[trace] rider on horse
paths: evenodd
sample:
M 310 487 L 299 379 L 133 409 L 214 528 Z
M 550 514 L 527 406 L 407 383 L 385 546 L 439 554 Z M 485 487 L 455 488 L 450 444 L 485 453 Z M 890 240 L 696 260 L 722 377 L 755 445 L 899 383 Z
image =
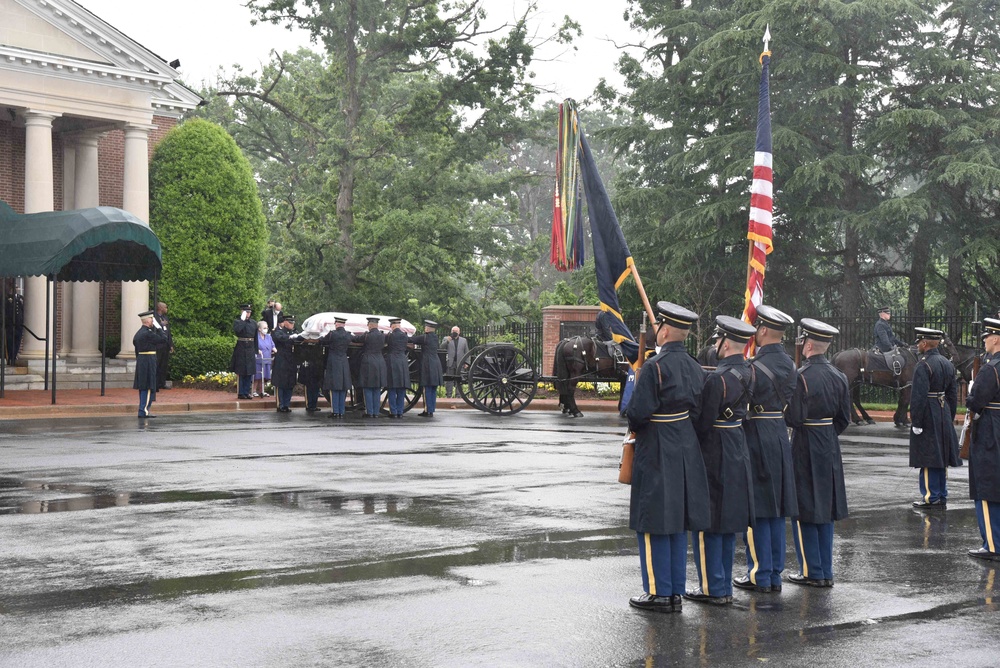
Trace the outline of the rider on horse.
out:
M 889 322 L 891 315 L 890 307 L 883 307 L 878 310 L 879 318 L 874 327 L 874 345 L 880 352 L 885 353 L 891 351 L 895 346 L 908 347 L 907 343 L 901 340 L 896 337 Z

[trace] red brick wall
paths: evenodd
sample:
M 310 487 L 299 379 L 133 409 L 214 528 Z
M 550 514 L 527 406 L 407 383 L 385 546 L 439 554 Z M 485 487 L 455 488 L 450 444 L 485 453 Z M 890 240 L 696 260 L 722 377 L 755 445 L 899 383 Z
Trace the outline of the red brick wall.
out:
M 25 133 L 23 128 L 15 128 L 10 120 L 6 118 L 0 121 L 0 198 L 12 207 L 16 212 L 24 212 L 24 178 Z
M 543 352 L 542 369 L 553 369 L 555 348 L 560 339 L 560 323 L 565 322 L 594 322 L 601 309 L 597 306 L 573 306 L 556 305 L 543 308 Z

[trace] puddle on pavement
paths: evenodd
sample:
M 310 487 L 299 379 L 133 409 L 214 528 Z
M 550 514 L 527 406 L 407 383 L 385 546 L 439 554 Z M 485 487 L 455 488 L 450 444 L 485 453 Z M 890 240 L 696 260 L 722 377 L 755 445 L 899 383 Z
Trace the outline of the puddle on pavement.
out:
M 9 614 L 156 600 L 168 600 L 191 596 L 273 587 L 334 584 L 405 577 L 429 577 L 450 580 L 464 586 L 484 586 L 488 583 L 452 573 L 454 568 L 520 562 L 541 559 L 584 559 L 631 554 L 635 549 L 635 534 L 626 528 L 616 529 L 539 533 L 521 537 L 436 550 L 387 555 L 385 559 L 311 564 L 271 570 L 247 570 L 101 586 L 90 588 L 14 596 L 0 595 L 0 614 Z

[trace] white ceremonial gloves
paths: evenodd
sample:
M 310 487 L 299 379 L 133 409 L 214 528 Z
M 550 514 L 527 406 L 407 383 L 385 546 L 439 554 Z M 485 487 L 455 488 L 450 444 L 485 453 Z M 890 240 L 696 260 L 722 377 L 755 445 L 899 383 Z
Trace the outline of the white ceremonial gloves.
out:
M 241 314 L 240 319 L 243 321 L 247 320 L 248 316 L 248 312 L 244 311 Z
M 914 435 L 918 435 L 922 434 L 923 430 L 922 428 L 912 427 L 912 432 Z
M 974 379 L 968 382 L 967 387 L 966 396 L 967 396 L 972 393 L 974 383 Z
M 161 329 L 162 331 L 162 327 L 158 320 L 154 318 L 152 320 L 152 325 L 157 329 Z

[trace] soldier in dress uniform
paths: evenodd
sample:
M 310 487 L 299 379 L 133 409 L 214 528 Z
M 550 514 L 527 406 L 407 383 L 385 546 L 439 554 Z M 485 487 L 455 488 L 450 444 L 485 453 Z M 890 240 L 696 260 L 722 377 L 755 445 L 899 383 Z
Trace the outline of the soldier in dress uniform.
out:
M 981 369 L 974 382 L 970 384 L 966 407 L 975 414 L 973 434 L 969 452 L 969 481 L 970 497 L 974 501 L 982 542 L 982 547 L 969 550 L 969 556 L 991 561 L 1000 561 L 1000 353 L 1000 318 L 983 318 L 983 337 L 985 349 L 989 360 Z
M 947 466 L 961 466 L 958 442 L 954 426 L 958 397 L 955 368 L 937 349 L 944 336 L 944 331 L 917 326 L 918 349 L 922 356 L 913 373 L 910 412 L 912 425 L 909 440 L 909 466 L 920 469 L 919 480 L 920 500 L 913 502 L 913 507 L 920 509 L 944 509 L 947 502 Z
M 790 583 L 817 587 L 833 587 L 832 553 L 834 522 L 848 516 L 842 458 L 838 437 L 850 422 L 850 399 L 847 379 L 824 355 L 839 330 L 815 319 L 804 318 L 799 322 L 804 338 L 802 353 L 805 361 L 797 373 L 796 387 L 786 414 L 786 424 L 794 429 L 792 452 L 798 507 L 798 513 L 792 527 L 796 552 L 801 572 L 786 576 Z
M 257 325 L 250 317 L 252 310 L 252 304 L 243 304 L 241 308 L 241 316 L 234 322 L 233 329 L 237 339 L 231 361 L 231 369 L 238 377 L 238 399 L 245 400 L 251 399 L 253 380 L 256 369 L 256 361 L 257 347 L 256 343 Z
M 389 318 L 390 331 L 386 337 L 387 369 L 387 387 L 390 418 L 402 418 L 405 407 L 405 391 L 410 384 L 409 362 L 407 356 L 408 335 L 400 329 L 401 318 Z
M 362 334 L 352 336 L 352 342 L 362 344 L 359 380 L 359 384 L 364 393 L 365 417 L 373 419 L 377 417 L 379 409 L 381 389 L 386 385 L 387 373 L 383 350 L 385 343 L 385 335 L 378 329 L 379 317 L 367 317 L 368 331 Z
M 891 351 L 895 347 L 908 347 L 907 343 L 901 340 L 896 337 L 889 322 L 891 315 L 891 309 L 887 306 L 878 309 L 879 319 L 874 326 L 874 343 L 876 348 L 883 353 Z
M 319 335 L 315 333 L 302 333 L 294 347 L 298 369 L 298 381 L 305 387 L 306 404 L 305 411 L 310 413 L 319 412 L 318 402 L 325 371 L 325 349 L 319 342 Z
M 631 400 L 626 411 L 630 429 L 636 434 L 631 486 L 629 527 L 636 532 L 644 593 L 630 599 L 631 606 L 644 610 L 668 613 L 681 611 L 686 577 L 687 531 L 701 531 L 710 525 L 708 484 L 703 459 L 694 426 L 700 411 L 705 372 L 685 349 L 684 342 L 698 317 L 696 313 L 670 302 L 662 301 L 657 304 L 656 341 L 660 351 L 642 364 Z
M 174 353 L 174 349 L 172 337 L 172 331 L 167 314 L 169 309 L 164 302 L 158 302 L 156 306 L 156 311 L 154 317 L 159 324 L 165 336 L 165 342 L 157 352 L 157 363 L 158 371 L 157 376 L 158 390 L 163 390 L 168 389 L 166 385 L 169 373 L 169 364 L 170 356 Z
M 756 308 L 755 331 L 756 354 L 750 363 L 754 377 L 750 400 L 750 409 L 744 422 L 744 430 L 750 459 L 754 497 L 755 523 L 744 534 L 747 556 L 747 574 L 733 580 L 734 586 L 749 590 L 780 592 L 782 587 L 781 574 L 785 566 L 786 532 L 785 518 L 795 516 L 798 510 L 792 468 L 791 447 L 783 417 L 796 383 L 795 364 L 782 345 L 782 339 L 786 328 L 795 322 L 790 316 L 773 307 L 763 304 Z
M 749 457 L 743 430 L 743 420 L 746 415 L 753 375 L 742 353 L 756 328 L 732 316 L 716 316 L 718 364 L 706 377 L 702 392 L 700 416 L 695 423 L 707 474 L 710 503 L 710 526 L 706 529 L 692 534 L 694 558 L 698 577 L 698 586 L 688 591 L 684 597 L 692 601 L 722 605 L 732 603 L 732 575 L 736 533 L 744 533 L 754 520 L 754 500 Z
M 300 339 L 299 335 L 294 333 L 296 318 L 292 315 L 281 315 L 279 319 L 278 328 L 272 332 L 272 339 L 276 350 L 273 363 L 271 381 L 276 390 L 277 412 L 284 413 L 290 412 L 290 403 L 293 391 L 297 381 L 297 367 L 293 347 L 294 343 Z
M 345 328 L 346 318 L 337 316 L 335 320 L 335 328 L 321 338 L 320 342 L 328 347 L 326 369 L 324 377 L 323 388 L 331 393 L 331 419 L 344 419 L 347 392 L 351 386 L 351 375 L 347 352 L 351 341 L 351 335 Z
M 166 338 L 154 317 L 154 311 L 147 311 L 139 314 L 142 325 L 133 338 L 133 343 L 136 354 L 136 367 L 133 388 L 139 391 L 138 418 L 151 418 L 156 416 L 149 413 L 150 405 L 154 402 L 157 388 L 157 351 L 164 343 Z
M 418 415 L 424 417 L 433 417 L 436 406 L 436 396 L 437 388 L 442 382 L 442 368 L 438 354 L 438 338 L 436 332 L 438 322 L 424 319 L 424 334 L 409 337 L 409 343 L 421 345 L 421 353 L 420 384 L 423 390 L 425 410 Z

